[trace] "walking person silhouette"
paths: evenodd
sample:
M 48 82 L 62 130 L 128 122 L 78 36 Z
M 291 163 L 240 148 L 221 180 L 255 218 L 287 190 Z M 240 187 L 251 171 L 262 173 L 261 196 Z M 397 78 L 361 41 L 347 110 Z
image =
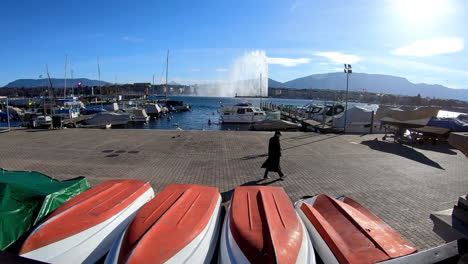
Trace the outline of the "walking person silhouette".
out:
M 285 176 L 286 177 L 282 171 L 281 172 L 280 161 L 281 153 L 280 138 L 281 134 L 280 131 L 275 131 L 275 132 L 274 136 L 270 138 L 269 142 L 268 151 L 268 157 L 261 167 L 261 168 L 265 168 L 264 179 L 269 179 L 268 175 L 268 171 L 277 172 L 282 180 Z

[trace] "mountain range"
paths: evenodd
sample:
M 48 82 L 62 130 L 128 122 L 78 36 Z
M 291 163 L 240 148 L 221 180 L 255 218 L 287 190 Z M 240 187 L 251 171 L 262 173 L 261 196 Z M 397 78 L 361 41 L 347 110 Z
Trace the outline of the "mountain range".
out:
M 5 87 L 21 87 L 30 88 L 37 87 L 48 86 L 48 79 L 19 79 L 9 83 Z M 90 86 L 109 85 L 110 83 L 103 81 L 94 80 L 85 78 L 76 78 L 72 80 L 67 78 L 67 87 L 72 87 L 72 82 L 74 87 L 77 87 L 77 85 L 80 81 L 82 84 L 82 86 Z M 65 79 L 51 78 L 52 87 L 57 88 L 64 88 L 65 84 Z
M 389 75 L 358 73 L 352 73 L 349 77 L 349 91 L 365 91 L 375 93 L 415 96 L 419 94 L 423 97 L 433 97 L 447 99 L 455 99 L 468 101 L 468 89 L 453 89 L 437 84 L 413 83 L 404 78 Z M 337 72 L 335 73 L 315 74 L 299 78 L 285 82 L 279 82 L 272 79 L 268 79 L 268 87 L 273 88 L 317 89 L 340 90 L 346 89 L 346 74 Z M 23 87 L 28 88 L 46 86 L 48 81 L 45 79 L 19 79 L 9 83 L 4 87 Z M 95 80 L 84 78 L 73 79 L 73 83 L 76 88 L 78 82 L 81 82 L 83 86 L 90 86 L 109 85 L 109 82 Z M 64 79 L 51 79 L 54 88 L 64 88 Z M 72 87 L 72 81 L 67 78 L 67 87 Z M 177 85 L 173 81 L 168 84 Z
M 364 91 L 376 93 L 415 96 L 419 94 L 423 97 L 433 97 L 447 99 L 455 99 L 468 101 L 468 89 L 454 89 L 436 84 L 413 83 L 404 78 L 389 75 L 358 73 L 352 73 L 349 77 L 349 91 Z M 269 87 L 274 88 L 318 89 L 342 90 L 346 89 L 346 74 L 338 72 L 334 73 L 316 74 L 299 78 L 282 83 L 269 78 Z

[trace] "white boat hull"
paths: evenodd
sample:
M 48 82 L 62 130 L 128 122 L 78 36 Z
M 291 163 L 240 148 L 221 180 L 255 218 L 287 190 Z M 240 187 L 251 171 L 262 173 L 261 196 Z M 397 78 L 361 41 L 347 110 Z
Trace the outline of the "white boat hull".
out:
M 26 253 L 20 256 L 50 263 L 95 263 L 109 251 L 114 241 L 118 236 L 133 219 L 135 215 L 141 207 L 154 197 L 154 190 L 150 188 L 127 207 L 118 214 L 103 222 L 79 233 L 56 242 Z M 37 229 L 41 229 L 40 225 Z M 60 215 L 55 216 L 60 218 Z M 47 222 L 42 223 L 47 225 Z
M 313 245 L 315 250 L 319 253 L 320 258 L 322 259 L 323 263 L 332 264 L 340 264 L 328 246 L 319 233 L 309 220 L 302 211 L 299 207 L 305 202 L 312 205 L 315 200 L 315 197 L 305 200 L 301 200 L 297 201 L 294 205 L 296 211 L 303 222 L 311 239 Z
M 164 263 L 171 263 L 175 264 L 182 263 L 211 263 L 218 239 L 219 235 L 219 231 L 221 224 L 221 216 L 220 211 L 221 197 L 219 197 L 215 210 L 210 219 L 208 224 L 200 234 L 186 246 L 175 255 Z M 105 264 L 117 264 L 120 254 L 120 250 L 122 246 L 123 239 L 127 231 L 124 229 L 115 241 L 105 261 Z
M 218 263 L 222 264 L 247 263 L 251 263 L 244 254 L 238 245 L 234 238 L 230 229 L 229 219 L 230 217 L 230 210 L 228 209 L 221 232 L 220 251 L 219 249 Z M 307 236 L 306 228 L 301 220 L 301 224 L 304 234 L 302 240 L 301 246 L 296 262 L 297 264 L 316 263 L 315 258 L 314 248 L 308 235 Z

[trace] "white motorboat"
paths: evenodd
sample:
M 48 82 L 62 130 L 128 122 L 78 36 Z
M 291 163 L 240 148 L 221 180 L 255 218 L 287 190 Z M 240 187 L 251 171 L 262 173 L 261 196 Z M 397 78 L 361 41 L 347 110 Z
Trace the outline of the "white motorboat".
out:
M 221 107 L 221 116 L 220 116 L 222 123 L 254 123 L 260 121 L 266 120 L 266 113 L 259 108 L 254 106 L 249 103 L 241 103 L 235 105 L 231 107 Z
M 86 105 L 86 109 L 92 110 L 97 109 L 103 109 L 107 111 L 114 112 L 118 111 L 120 109 L 118 103 L 116 102 L 91 102 L 87 107 Z
M 128 123 L 131 119 L 131 117 L 129 113 L 123 113 L 105 112 L 101 112 L 96 114 L 92 117 L 84 121 L 84 127 L 103 127 L 106 125 L 112 125 L 112 127 L 119 126 L 124 126 L 128 124 Z
M 65 119 L 77 118 L 80 114 L 80 108 L 68 107 L 57 107 L 53 109 L 54 116 L 60 116 Z
M 148 103 L 146 104 L 142 104 L 141 106 L 146 112 L 149 116 L 154 118 L 160 116 L 162 112 L 162 109 L 160 105 L 156 103 Z
M 149 118 L 149 117 L 145 110 L 143 109 L 133 109 L 132 111 L 131 120 L 129 121 L 136 122 L 148 122 Z
M 50 127 L 52 124 L 52 117 L 48 115 L 39 115 L 41 116 L 37 116 L 35 120 L 35 126 L 38 127 Z
M 342 117 L 345 110 L 345 107 L 341 104 L 322 104 L 310 103 L 297 109 L 307 118 L 311 119 L 326 125 L 332 125 L 333 120 Z
M 405 110 L 400 108 L 396 108 L 384 106 L 380 106 L 376 114 L 376 118 L 382 122 L 388 124 L 397 126 L 420 127 L 426 126 L 429 121 L 432 117 L 436 117 L 441 107 L 427 106 L 414 109 L 409 109 Z

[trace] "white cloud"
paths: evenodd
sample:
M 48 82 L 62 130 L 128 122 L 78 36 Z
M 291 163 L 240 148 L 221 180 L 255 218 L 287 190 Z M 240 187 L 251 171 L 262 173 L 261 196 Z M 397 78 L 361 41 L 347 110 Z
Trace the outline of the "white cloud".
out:
M 314 55 L 324 57 L 329 59 L 331 62 L 339 64 L 344 64 L 344 63 L 348 64 L 352 64 L 357 62 L 361 60 L 361 58 L 355 55 L 348 54 L 344 54 L 339 52 L 318 52 Z
M 215 69 L 215 71 L 220 72 L 225 72 L 229 70 L 225 68 L 217 68 L 219 69 Z
M 310 62 L 312 60 L 309 58 L 301 58 L 293 59 L 291 58 L 267 57 L 267 62 L 270 64 L 276 64 L 281 65 L 287 67 L 294 67 L 300 64 L 306 64 Z
M 391 53 L 395 55 L 406 56 L 418 56 L 422 57 L 450 53 L 458 52 L 464 50 L 464 41 L 462 38 L 446 37 L 442 37 L 440 38 L 434 38 L 430 39 L 420 40 L 405 46 L 396 49 Z
M 402 59 L 396 58 L 388 58 L 374 57 L 370 57 L 365 59 L 371 62 L 389 66 L 395 68 L 401 69 L 401 68 L 417 70 L 427 72 L 443 73 L 450 74 L 450 73 L 455 74 L 460 74 L 468 77 L 468 70 L 462 70 L 453 68 L 449 68 L 420 62 Z
M 141 42 L 145 40 L 142 38 L 135 37 L 129 36 L 126 36 L 122 37 L 122 40 L 132 42 Z

